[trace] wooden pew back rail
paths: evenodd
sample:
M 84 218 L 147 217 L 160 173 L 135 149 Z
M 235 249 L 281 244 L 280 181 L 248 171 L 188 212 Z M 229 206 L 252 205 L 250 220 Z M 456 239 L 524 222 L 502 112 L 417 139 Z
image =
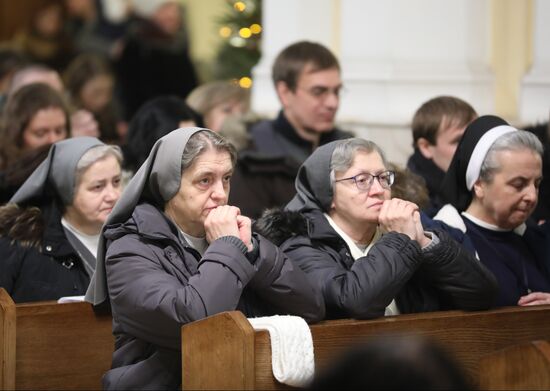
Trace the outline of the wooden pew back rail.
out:
M 478 386 L 484 373 L 480 371 L 480 362 L 483 357 L 508 347 L 537 340 L 550 340 L 550 306 L 511 307 L 489 311 L 474 312 L 452 311 L 403 315 L 373 320 L 341 320 L 325 321 L 311 326 L 314 346 L 316 369 L 322 369 L 341 351 L 369 338 L 394 333 L 405 335 L 419 334 L 432 337 L 451 352 L 459 361 L 474 384 Z M 183 326 L 182 331 L 182 379 L 183 389 L 288 389 L 273 378 L 271 367 L 271 350 L 268 332 L 262 331 L 256 332 L 241 312 L 226 312 Z
M 0 313 L 2 318 L 0 322 L 0 349 L 2 356 L 2 369 L 0 373 L 0 383 L 3 389 L 101 389 L 101 377 L 110 368 L 114 344 L 112 333 L 112 321 L 110 315 L 97 315 L 88 302 L 60 304 L 53 302 L 40 302 L 19 304 L 15 305 L 5 290 L 0 287 Z

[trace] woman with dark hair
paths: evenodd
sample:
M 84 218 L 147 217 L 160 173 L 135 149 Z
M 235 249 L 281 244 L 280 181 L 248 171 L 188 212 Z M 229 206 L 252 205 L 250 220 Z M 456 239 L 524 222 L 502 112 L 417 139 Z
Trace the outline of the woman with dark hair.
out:
M 20 302 L 57 299 L 63 296 L 84 295 L 95 266 L 100 229 L 120 195 L 120 165 L 122 156 L 118 147 L 107 146 L 95 138 L 80 137 L 61 141 L 51 146 L 47 157 L 30 176 L 8 203 L 0 208 L 0 286 L 7 290 L 15 302 Z
M 12 165 L 26 152 L 44 145 L 51 144 L 70 136 L 70 122 L 69 113 L 62 96 L 48 85 L 38 83 L 25 86 L 10 96 L 2 114 L 2 119 L 0 125 L 0 164 L 0 171 Z
M 433 217 L 463 231 L 472 242 L 481 262 L 491 270 L 498 280 L 500 288 L 496 303 L 500 306 L 550 304 L 550 253 L 547 245 L 549 238 L 545 229 L 528 220 L 537 205 L 539 188 L 542 178 L 542 164 L 543 146 L 534 134 L 514 128 L 501 118 L 487 115 L 477 119 L 468 126 L 459 144 L 443 183 L 442 195 L 446 205 Z
M 214 131 L 198 128 L 179 128 L 156 142 L 149 156 L 128 185 L 104 227 L 95 274 L 86 298 L 96 306 L 110 299 L 116 343 L 112 367 L 103 378 L 104 389 L 177 389 L 181 383 L 181 325 L 221 312 L 238 309 L 248 316 L 291 314 L 301 316 L 310 322 L 320 320 L 324 314 L 321 294 L 308 283 L 304 274 L 270 242 L 252 232 L 250 219 L 242 215 L 238 208 L 227 204 L 231 177 L 237 154 L 232 146 Z
M 198 114 L 186 104 L 184 99 L 171 95 L 164 95 L 150 100 L 143 105 L 136 113 L 129 124 L 126 144 L 123 148 L 125 169 L 135 172 L 144 163 L 156 141 L 169 133 L 173 130 L 182 127 L 196 126 L 203 127 L 202 117 Z

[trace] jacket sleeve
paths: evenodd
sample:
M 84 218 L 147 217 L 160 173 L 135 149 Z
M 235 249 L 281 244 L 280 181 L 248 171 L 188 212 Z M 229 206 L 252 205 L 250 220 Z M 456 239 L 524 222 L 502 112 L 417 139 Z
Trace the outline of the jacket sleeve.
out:
M 421 270 L 424 280 L 432 285 L 438 292 L 441 300 L 445 305 L 443 309 L 483 310 L 491 307 L 494 303 L 498 289 L 497 281 L 493 274 L 467 250 L 453 239 L 445 231 L 438 229 L 433 230 L 441 242 L 429 251 L 423 253 L 424 262 Z
M 23 261 L 23 259 L 25 252 L 16 244 L 10 243 L 10 238 L 0 238 L 0 287 L 4 288 L 11 296 L 16 284 Z
M 272 243 L 260 235 L 255 235 L 259 248 L 259 254 L 255 263 L 256 273 L 249 285 L 261 299 L 272 307 L 272 314 L 289 314 L 303 317 L 309 324 L 323 319 L 325 315 L 325 308 L 321 290 L 316 286 L 311 284 L 303 271 L 297 266 L 278 248 Z
M 180 329 L 183 324 L 223 311 L 235 310 L 242 291 L 254 274 L 254 268 L 236 246 L 217 240 L 209 247 L 201 260 L 195 273 L 187 269 L 188 276 L 177 270 L 185 269 L 187 263 L 170 247 L 163 248 L 144 243 L 137 235 L 132 234 L 123 236 L 110 244 L 106 257 L 106 268 L 109 293 L 113 312 L 120 327 L 129 334 L 154 344 L 174 349 L 180 349 Z M 193 257 L 190 253 L 183 255 Z
M 322 292 L 329 317 L 338 317 L 371 318 L 383 316 L 386 308 L 413 274 L 419 265 L 420 261 L 420 249 L 417 243 L 412 241 L 405 235 L 397 233 L 389 233 L 373 246 L 367 256 L 358 259 L 354 262 L 349 254 L 344 255 L 325 247 L 318 247 L 308 238 L 303 236 L 291 239 L 283 244 L 283 248 L 286 254 L 305 271 L 311 283 Z M 349 266 L 346 262 L 352 262 Z

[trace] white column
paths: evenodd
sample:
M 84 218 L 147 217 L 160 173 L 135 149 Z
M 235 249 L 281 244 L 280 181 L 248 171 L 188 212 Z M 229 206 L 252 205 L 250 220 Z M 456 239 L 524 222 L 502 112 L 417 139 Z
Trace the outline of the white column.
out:
M 252 91 L 252 106 L 256 112 L 273 115 L 281 108 L 271 80 L 271 68 L 275 58 L 282 49 L 290 44 L 300 40 L 308 40 L 318 42 L 330 48 L 335 26 L 332 15 L 334 0 L 263 0 L 262 4 L 263 20 L 262 45 L 262 58 L 253 71 L 254 83 Z
M 547 20 L 550 15 L 550 2 L 542 0 L 534 0 L 534 17 L 533 40 L 533 63 L 530 69 L 523 79 L 521 85 L 520 106 L 519 115 L 522 123 L 530 123 L 548 121 L 550 113 L 550 25 Z
M 341 60 L 351 95 L 342 106 L 341 118 L 381 123 L 407 123 L 421 103 L 437 95 L 455 95 L 468 101 L 481 113 L 493 111 L 493 79 L 489 69 L 490 41 L 489 2 L 476 0 L 441 1 L 437 0 L 403 0 L 385 1 L 343 0 L 341 25 L 342 47 Z

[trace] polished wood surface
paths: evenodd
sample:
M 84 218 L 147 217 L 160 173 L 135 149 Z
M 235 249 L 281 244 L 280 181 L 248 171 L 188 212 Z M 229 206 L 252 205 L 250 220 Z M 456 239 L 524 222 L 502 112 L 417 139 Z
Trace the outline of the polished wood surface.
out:
M 517 345 L 497 351 L 487 355 L 481 359 L 480 366 L 480 372 L 484 374 L 480 379 L 480 389 L 489 390 L 546 390 L 550 389 L 550 342 L 539 340 Z
M 534 307 L 512 307 L 489 311 L 472 312 L 456 311 L 402 315 L 373 320 L 340 320 L 326 321 L 311 326 L 314 345 L 316 370 L 321 369 L 330 363 L 338 353 L 369 338 L 396 333 L 403 335 L 419 334 L 432 337 L 451 352 L 463 367 L 473 383 L 479 385 L 482 374 L 479 368 L 481 358 L 504 348 L 540 339 L 550 339 L 550 306 L 536 306 Z M 233 343 L 231 334 L 226 334 L 222 341 L 213 335 L 214 327 L 223 330 L 233 328 L 232 323 L 238 324 L 243 333 L 254 331 L 241 312 L 228 312 L 211 317 L 208 321 L 211 326 L 208 330 L 201 327 L 201 321 L 182 326 L 184 335 L 192 336 L 194 342 L 188 345 L 182 339 L 182 351 L 185 357 L 201 356 L 200 361 L 205 364 L 217 360 L 226 361 L 223 351 L 230 350 L 232 356 L 237 355 L 233 348 L 215 347 L 216 355 L 212 354 L 214 348 L 208 344 Z M 287 388 L 277 382 L 272 375 L 270 342 L 267 332 L 254 332 L 254 382 L 252 386 L 246 381 L 242 382 L 253 389 L 280 389 Z M 188 361 L 183 361 L 184 385 L 186 384 L 185 373 L 189 376 L 208 378 L 208 388 L 231 388 L 227 382 L 230 377 L 246 378 L 250 372 L 233 368 L 231 372 L 221 369 L 212 370 L 208 367 L 194 367 L 193 371 L 187 370 Z M 188 379 L 198 390 L 204 382 L 200 379 Z M 196 346 L 204 346 L 201 350 L 196 350 Z
M 15 360 L 13 359 L 15 356 L 16 324 L 15 305 L 11 298 L 4 289 L 0 288 L 0 357 L 1 361 L 0 372 L 0 386 L 2 390 L 9 390 L 15 388 Z
M 11 371 L 3 382 L 3 389 L 13 389 L 9 382 L 15 382 L 15 389 L 72 389 L 101 389 L 101 377 L 110 368 L 114 346 L 111 315 L 96 315 L 90 304 L 85 302 L 61 304 L 54 302 L 34 302 L 15 305 L 15 341 L 12 336 L 10 341 L 3 340 L 1 350 L 6 343 L 14 345 L 15 351 L 8 354 L 1 366 L 9 371 L 15 367 L 15 377 Z M 6 301 L 6 296 L 11 300 L 5 291 L 0 288 L 0 296 Z

